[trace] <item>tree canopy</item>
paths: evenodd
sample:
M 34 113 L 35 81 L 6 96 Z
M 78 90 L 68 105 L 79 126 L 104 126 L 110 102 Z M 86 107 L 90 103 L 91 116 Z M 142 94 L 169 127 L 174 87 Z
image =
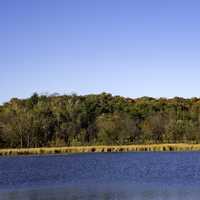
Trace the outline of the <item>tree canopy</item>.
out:
M 114 145 L 151 143 L 176 143 L 183 142 L 200 143 L 200 99 L 196 98 L 186 99 L 178 97 L 170 99 L 161 98 L 157 99 L 149 97 L 145 97 L 134 99 L 117 96 L 113 96 L 107 93 L 103 93 L 98 95 L 92 95 L 79 96 L 75 94 L 69 95 L 39 95 L 35 92 L 29 99 L 20 99 L 14 98 L 0 107 L 0 148 L 12 148 L 54 146 L 66 146 L 89 145 Z

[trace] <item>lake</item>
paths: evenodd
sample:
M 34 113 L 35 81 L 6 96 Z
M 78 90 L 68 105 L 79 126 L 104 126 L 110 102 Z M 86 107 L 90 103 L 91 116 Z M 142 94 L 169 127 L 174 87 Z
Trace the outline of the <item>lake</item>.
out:
M 149 153 L 101 153 L 79 154 L 54 155 L 34 156 L 0 157 L 0 200 L 90 200 L 166 200 L 195 200 L 200 199 L 200 153 L 196 152 L 181 153 L 175 152 L 147 152 Z

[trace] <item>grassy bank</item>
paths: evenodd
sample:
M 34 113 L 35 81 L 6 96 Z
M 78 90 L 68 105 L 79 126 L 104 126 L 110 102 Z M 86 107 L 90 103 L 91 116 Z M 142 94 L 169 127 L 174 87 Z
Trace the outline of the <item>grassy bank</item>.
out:
M 133 145 L 113 146 L 90 146 L 70 147 L 57 147 L 37 148 L 33 148 L 13 149 L 0 149 L 0 156 L 19 155 L 28 155 L 53 154 L 74 153 L 79 153 L 100 152 L 139 152 L 148 151 L 146 152 L 159 151 L 161 152 L 166 151 L 200 151 L 200 144 L 152 144 L 150 145 Z

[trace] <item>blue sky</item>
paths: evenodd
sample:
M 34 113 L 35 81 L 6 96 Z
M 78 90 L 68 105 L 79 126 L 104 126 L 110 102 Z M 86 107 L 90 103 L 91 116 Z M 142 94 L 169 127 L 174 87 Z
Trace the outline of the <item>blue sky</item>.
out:
M 82 94 L 108 92 L 114 95 L 120 95 L 132 97 L 148 96 L 159 97 L 169 97 L 178 96 L 189 97 L 200 96 L 200 24 L 200 1 L 194 0 L 125 0 L 28 0 L 0 0 L 0 103 L 6 102 L 13 97 L 26 98 L 34 92 L 42 93 L 46 92 L 51 93 L 57 92 L 62 94 L 74 92 Z

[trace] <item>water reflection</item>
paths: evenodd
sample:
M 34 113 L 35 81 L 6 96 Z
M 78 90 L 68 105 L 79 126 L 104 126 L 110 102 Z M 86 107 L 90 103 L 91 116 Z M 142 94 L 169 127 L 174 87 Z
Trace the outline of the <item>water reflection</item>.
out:
M 119 153 L 115 154 L 111 153 L 89 154 L 58 155 L 52 156 L 4 157 L 0 158 L 0 200 L 95 200 L 185 200 L 199 200 L 200 194 L 199 185 L 200 187 L 200 153 L 196 152 L 190 153 Z
M 121 185 L 123 186 L 117 185 L 98 185 L 89 187 L 83 186 L 69 186 L 61 188 L 46 188 L 22 190 L 13 191 L 5 192 L 0 193 L 0 200 L 95 200 L 154 200 L 195 200 L 199 200 L 200 192 L 198 188 L 194 188 L 190 187 L 191 188 L 177 187 L 168 187 L 150 186 L 146 185 L 137 186 Z

